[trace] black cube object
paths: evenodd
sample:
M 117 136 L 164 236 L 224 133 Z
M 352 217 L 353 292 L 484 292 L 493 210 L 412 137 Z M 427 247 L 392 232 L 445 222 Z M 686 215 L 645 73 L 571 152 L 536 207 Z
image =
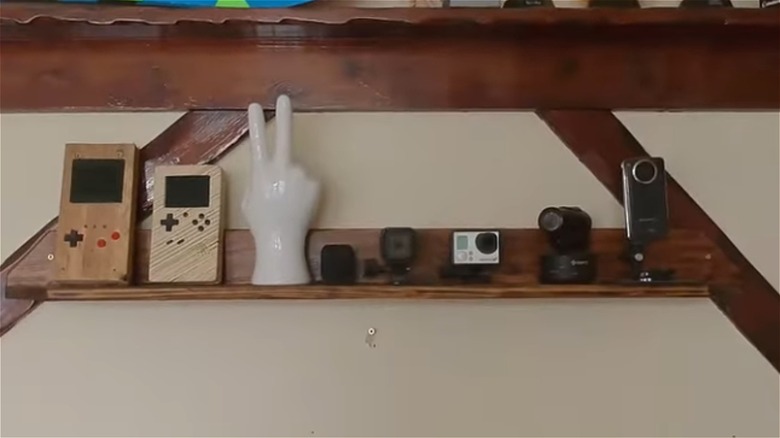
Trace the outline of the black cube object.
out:
M 343 285 L 354 284 L 357 279 L 357 264 L 355 252 L 352 246 L 344 244 L 332 244 L 323 246 L 320 256 L 320 265 L 322 281 L 326 284 Z

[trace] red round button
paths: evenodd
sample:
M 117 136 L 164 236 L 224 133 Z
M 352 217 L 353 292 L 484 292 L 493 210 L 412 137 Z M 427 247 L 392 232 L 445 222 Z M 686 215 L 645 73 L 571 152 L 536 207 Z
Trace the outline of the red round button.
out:
M 120 237 L 120 233 L 116 231 L 111 234 L 111 239 L 114 240 L 118 240 Z
M 106 245 L 106 241 L 103 239 L 99 239 L 97 242 L 97 246 L 101 248 L 105 247 Z

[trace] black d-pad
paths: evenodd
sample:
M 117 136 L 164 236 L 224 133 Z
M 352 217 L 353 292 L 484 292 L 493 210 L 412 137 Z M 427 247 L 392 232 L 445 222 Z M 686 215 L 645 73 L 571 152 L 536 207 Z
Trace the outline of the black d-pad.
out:
M 72 229 L 69 233 L 64 236 L 64 241 L 68 243 L 71 248 L 76 247 L 78 243 L 83 241 L 84 234 L 79 233 L 76 229 Z
M 179 220 L 178 219 L 174 219 L 173 215 L 171 213 L 167 214 L 166 218 L 160 221 L 161 225 L 165 226 L 166 232 L 170 232 L 174 226 L 179 224 Z

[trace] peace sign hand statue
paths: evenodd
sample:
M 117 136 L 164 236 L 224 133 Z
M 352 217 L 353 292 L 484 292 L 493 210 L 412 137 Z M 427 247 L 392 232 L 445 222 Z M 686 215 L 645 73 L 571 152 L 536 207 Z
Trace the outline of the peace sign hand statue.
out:
M 307 176 L 301 167 L 291 162 L 292 112 L 289 96 L 282 95 L 277 98 L 276 111 L 276 147 L 272 157 L 267 146 L 265 123 L 262 107 L 255 102 L 248 107 L 248 116 L 252 156 L 250 180 L 242 204 L 242 211 L 254 239 L 255 249 L 255 259 L 252 284 L 263 285 L 306 284 L 311 280 L 306 257 L 306 237 L 310 223 L 315 212 L 319 196 L 319 183 Z

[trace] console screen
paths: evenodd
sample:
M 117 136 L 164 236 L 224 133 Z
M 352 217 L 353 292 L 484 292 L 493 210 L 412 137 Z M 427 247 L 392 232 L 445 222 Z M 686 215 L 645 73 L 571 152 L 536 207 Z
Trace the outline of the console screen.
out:
M 183 208 L 208 207 L 210 198 L 210 177 L 203 175 L 188 175 L 184 176 L 166 176 L 165 201 L 165 207 L 172 208 Z
M 70 203 L 121 203 L 123 194 L 123 184 L 125 161 L 121 159 L 75 159 L 72 164 L 70 199 Z

